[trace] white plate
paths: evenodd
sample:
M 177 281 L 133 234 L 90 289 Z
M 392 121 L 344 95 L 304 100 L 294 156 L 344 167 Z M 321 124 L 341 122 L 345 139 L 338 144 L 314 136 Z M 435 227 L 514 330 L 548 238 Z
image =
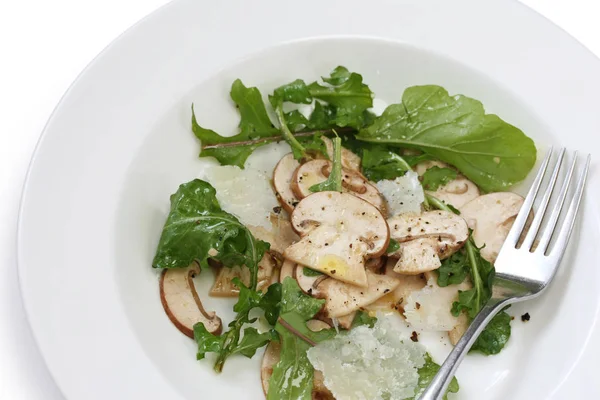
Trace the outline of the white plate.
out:
M 174 329 L 163 314 L 158 295 L 156 273 L 149 266 L 168 207 L 168 197 L 179 184 L 199 175 L 198 144 L 190 131 L 190 105 L 193 100 L 202 122 L 220 132 L 233 131 L 237 118 L 227 96 L 230 83 L 236 77 L 267 92 L 276 85 L 300 77 L 310 80 L 340 64 L 362 73 L 379 98 L 396 102 L 407 85 L 433 83 L 482 100 L 488 109 L 521 128 L 542 146 L 554 143 L 600 155 L 598 94 L 600 90 L 600 62 L 560 29 L 518 3 L 504 0 L 382 1 L 368 4 L 359 0 L 285 2 L 276 0 L 212 2 L 175 1 L 139 23 L 116 41 L 87 68 L 64 97 L 47 126 L 32 163 L 23 198 L 19 230 L 19 269 L 25 306 L 40 349 L 56 381 L 69 399 L 176 399 L 219 398 L 262 399 L 256 361 L 233 357 L 220 377 L 213 374 L 208 363 L 195 362 L 193 343 Z M 594 162 L 579 228 L 561 272 L 550 291 L 538 300 L 513 308 L 514 316 L 528 310 L 533 318 L 526 325 L 515 319 L 510 345 L 497 357 L 470 356 L 459 372 L 462 399 L 600 398 L 600 386 L 594 374 L 599 348 L 597 321 L 600 303 L 598 174 Z

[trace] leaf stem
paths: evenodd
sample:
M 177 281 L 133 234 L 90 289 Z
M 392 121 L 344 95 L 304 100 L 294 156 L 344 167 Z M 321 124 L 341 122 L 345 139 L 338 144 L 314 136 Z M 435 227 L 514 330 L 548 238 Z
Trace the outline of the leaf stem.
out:
M 317 343 L 300 332 L 296 329 L 284 319 L 282 317 L 278 317 L 278 322 L 289 331 L 296 336 L 307 343 L 312 346 L 315 346 Z
M 333 190 L 338 192 L 342 192 L 342 171 L 341 152 L 342 148 L 341 139 L 338 135 L 337 137 L 337 132 L 333 131 L 336 133 L 336 136 L 333 141 L 334 151 L 332 167 L 330 177 L 333 183 Z
M 306 150 L 289 129 L 285 120 L 283 109 L 283 103 L 284 102 L 280 101 L 275 109 L 275 112 L 279 122 L 282 135 L 285 140 L 289 143 L 296 158 L 304 157 L 306 153 Z

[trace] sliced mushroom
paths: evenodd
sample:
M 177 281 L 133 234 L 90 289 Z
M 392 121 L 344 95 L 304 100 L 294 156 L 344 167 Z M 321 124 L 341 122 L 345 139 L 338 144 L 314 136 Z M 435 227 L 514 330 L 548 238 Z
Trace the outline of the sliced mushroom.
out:
M 450 212 L 438 211 L 425 212 L 421 214 L 401 214 L 388 220 L 391 237 L 401 243 L 400 249 L 392 255 L 400 257 L 393 271 L 403 274 L 418 274 L 436 269 L 441 265 L 441 260 L 448 257 L 463 246 L 469 235 L 468 227 L 464 219 Z
M 400 283 L 397 288 L 366 307 L 367 310 L 376 311 L 385 311 L 394 310 L 399 312 L 402 317 L 404 317 L 404 305 L 407 298 L 414 292 L 416 292 L 424 288 L 426 284 L 426 280 L 421 274 L 417 275 L 407 275 L 399 274 L 393 271 L 396 261 L 396 260 L 389 258 L 385 267 L 385 275 L 398 279 Z
M 484 246 L 481 250 L 481 254 L 483 258 L 490 262 L 494 262 L 505 240 L 524 201 L 523 197 L 513 193 L 507 192 L 500 192 L 496 193 L 490 193 L 479 197 L 471 201 L 460 208 L 461 216 L 466 220 L 468 225 L 473 231 L 472 237 L 478 247 Z
M 448 336 L 450 341 L 452 345 L 456 345 L 460 339 L 469 327 L 469 322 L 466 314 L 462 312 L 457 319 L 457 323 L 452 330 L 448 331 Z
M 267 242 L 271 245 L 269 251 L 277 253 L 278 257 L 282 255 L 285 249 L 293 243 L 299 240 L 298 236 L 291 226 L 289 220 L 271 213 L 270 220 L 273 229 L 269 230 L 261 226 L 248 226 L 249 229 L 256 238 Z
M 333 277 L 338 280 L 364 287 L 368 284 L 365 269 L 365 259 L 378 257 L 384 253 L 389 243 L 389 229 L 381 212 L 371 204 L 350 194 L 334 192 L 318 192 L 307 197 L 299 203 L 291 216 L 292 227 L 301 236 L 301 240 L 287 248 L 284 253 L 285 258 Z
M 201 270 L 199 264 L 193 263 L 188 268 L 167 269 L 163 270 L 160 280 L 160 296 L 163 307 L 168 317 L 171 321 L 181 332 L 193 339 L 193 328 L 195 324 L 199 322 L 203 324 L 207 331 L 216 335 L 220 334 L 222 327 L 221 319 L 217 316 L 215 312 L 206 312 L 197 293 L 193 280 L 194 276 L 200 274 Z
M 458 299 L 458 291 L 465 291 L 472 287 L 471 283 L 467 280 L 458 285 L 451 285 L 444 287 L 440 287 L 437 283 L 437 273 L 430 272 L 425 274 L 427 279 L 427 284 L 422 290 L 414 292 L 405 300 L 404 311 L 407 321 L 415 328 L 427 331 L 451 331 L 460 324 L 459 318 L 455 317 L 451 314 L 452 303 Z
M 324 276 L 314 277 L 304 275 L 304 266 L 297 266 L 295 272 L 295 277 L 301 289 L 308 294 L 316 298 L 325 299 L 325 304 L 323 310 L 324 317 L 335 318 L 339 318 L 347 316 L 352 313 L 371 304 L 395 289 L 399 286 L 400 280 L 394 277 L 376 274 L 370 271 L 366 271 L 368 283 L 368 287 L 364 288 L 349 284 Z
M 331 162 L 327 160 L 321 160 L 317 159 L 305 163 L 297 168 L 292 179 L 291 187 L 296 197 L 302 199 L 313 193 L 310 189 L 312 186 L 324 182 L 328 177 L 331 170 Z M 377 188 L 373 185 L 361 174 L 357 171 L 345 168 L 342 168 L 342 182 L 343 190 L 363 199 L 369 202 L 382 211 L 385 209 L 385 203 Z
M 442 186 L 441 186 L 435 191 L 427 191 L 425 192 L 457 208 L 461 207 L 479 196 L 480 192 L 477 186 L 472 182 L 462 175 L 458 174 L 457 178 Z M 421 177 L 426 171 L 426 170 L 435 166 L 442 168 L 451 168 L 449 165 L 438 161 L 425 161 L 415 166 L 415 170 Z
M 283 282 L 285 278 L 289 277 L 294 278 L 294 274 L 296 266 L 296 263 L 292 261 L 286 259 L 281 266 L 279 280 L 281 282 Z
M 290 184 L 295 171 L 300 165 L 298 161 L 294 159 L 293 153 L 288 153 L 279 161 L 274 170 L 273 175 L 273 186 L 275 190 L 277 199 L 281 205 L 287 212 L 291 212 L 299 201 L 291 189 Z
M 360 171 L 361 159 L 359 156 L 342 146 L 341 155 L 342 167 L 350 169 Z M 334 148 L 332 140 L 328 137 L 322 136 L 321 138 L 325 144 L 328 156 L 330 160 L 333 160 L 334 154 Z
M 245 267 L 236 266 L 232 267 L 227 267 L 223 266 L 218 271 L 214 283 L 209 292 L 209 296 L 220 297 L 236 297 L 239 293 L 239 288 L 232 283 L 233 278 L 239 278 L 247 287 L 250 283 L 250 270 Z M 272 276 L 277 266 L 276 262 L 269 252 L 265 253 L 258 266 L 258 280 L 257 289 L 263 291 L 270 285 Z
M 385 273 L 385 267 L 387 259 L 386 257 L 378 257 L 380 258 L 376 258 L 368 259 L 365 263 L 365 265 L 366 269 L 370 270 L 373 272 L 378 274 Z
M 332 320 L 332 323 L 335 327 L 335 324 L 344 329 L 348 330 L 351 328 L 357 312 L 355 311 L 347 315 L 335 318 L 335 321 Z
M 261 381 L 264 394 L 267 396 L 269 387 L 269 381 L 273 371 L 273 369 L 280 359 L 281 344 L 279 342 L 271 341 L 267 347 L 264 353 L 261 365 Z M 335 400 L 332 394 L 326 387 L 324 383 L 324 377 L 320 371 L 314 370 L 312 400 Z M 314 332 L 330 328 L 328 324 L 318 320 L 309 320 L 307 323 L 307 327 Z

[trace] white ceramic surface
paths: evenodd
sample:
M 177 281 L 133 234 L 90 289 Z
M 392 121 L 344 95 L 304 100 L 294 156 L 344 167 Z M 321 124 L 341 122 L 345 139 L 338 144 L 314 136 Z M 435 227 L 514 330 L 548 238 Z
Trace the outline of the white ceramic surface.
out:
M 268 93 L 274 86 L 298 77 L 310 80 L 340 64 L 360 72 L 381 99 L 394 103 L 407 85 L 433 83 L 482 100 L 488 109 L 521 128 L 541 145 L 558 144 L 600 155 L 597 136 L 600 126 L 596 95 L 600 89 L 600 62 L 557 28 L 519 4 L 500 0 L 486 2 L 382 1 L 367 9 L 358 1 L 307 1 L 290 16 L 285 3 L 272 0 L 249 4 L 239 1 L 222 4 L 176 1 L 142 21 L 102 53 L 80 77 L 57 108 L 36 151 L 23 198 L 19 235 L 19 266 L 25 304 L 37 340 L 50 369 L 68 399 L 90 399 L 188 399 L 220 394 L 222 398 L 262 398 L 255 360 L 231 359 L 222 375 L 215 377 L 208 364 L 195 362 L 193 343 L 176 331 L 165 318 L 158 298 L 156 274 L 149 265 L 168 208 L 168 197 L 179 184 L 199 175 L 198 145 L 189 129 L 190 103 L 195 102 L 199 119 L 218 132 L 233 131 L 238 119 L 227 98 L 230 83 L 235 77 Z M 510 344 L 499 357 L 472 356 L 460 369 L 461 399 L 510 399 L 588 397 L 600 396 L 600 388 L 591 381 L 599 344 L 589 339 L 599 331 L 595 325 L 600 304 L 600 274 L 598 270 L 599 208 L 595 201 L 599 181 L 594 163 L 578 235 L 555 285 L 541 299 L 513 308 L 515 316 L 528 310 L 533 317 L 528 325 L 515 320 Z

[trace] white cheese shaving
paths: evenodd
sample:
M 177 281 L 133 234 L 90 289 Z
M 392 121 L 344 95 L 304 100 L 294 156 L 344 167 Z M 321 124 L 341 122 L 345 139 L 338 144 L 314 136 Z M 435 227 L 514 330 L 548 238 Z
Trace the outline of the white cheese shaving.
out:
M 398 400 L 413 397 L 419 380 L 418 369 L 424 365 L 425 348 L 421 344 L 412 342 L 408 336 L 403 337 L 390 316 L 385 317 L 381 316 L 372 330 L 365 326 L 357 327 L 346 333 L 339 334 L 330 340 L 319 343 L 308 351 L 308 359 L 315 368 L 323 373 L 325 386 L 329 389 L 337 400 Z
M 424 193 L 416 172 L 412 171 L 408 171 L 404 176 L 399 177 L 394 180 L 381 180 L 376 185 L 378 189 L 382 194 L 388 203 L 388 209 L 391 216 L 409 212 L 417 213 L 421 213 L 421 205 L 424 200 Z
M 268 230 L 273 229 L 269 217 L 273 208 L 279 206 L 270 183 L 275 165 L 290 149 L 287 143 L 273 143 L 257 149 L 249 157 L 245 165 L 245 169 L 241 169 L 236 166 L 223 166 L 208 162 L 201 176 L 210 183 L 216 190 L 219 203 L 223 210 L 233 214 L 245 225 L 260 226 Z

